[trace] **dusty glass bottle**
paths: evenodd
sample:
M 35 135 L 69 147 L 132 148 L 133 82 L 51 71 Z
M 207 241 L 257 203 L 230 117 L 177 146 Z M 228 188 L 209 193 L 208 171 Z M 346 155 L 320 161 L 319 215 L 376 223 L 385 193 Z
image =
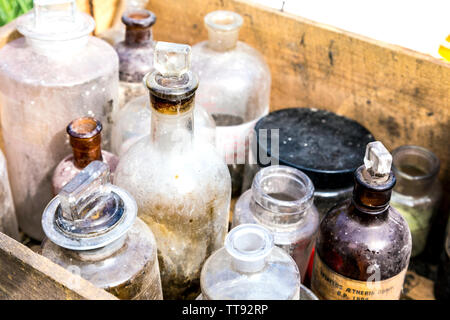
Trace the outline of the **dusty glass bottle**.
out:
M 112 46 L 114 46 L 125 39 L 126 35 L 126 26 L 122 23 L 120 18 L 122 13 L 132 10 L 146 9 L 149 0 L 121 0 L 118 4 L 117 10 L 120 13 L 116 15 L 116 19 L 112 22 L 112 27 L 96 35 L 107 42 Z
M 130 100 L 123 108 L 117 112 L 112 130 L 111 140 L 113 152 L 121 157 L 133 144 L 143 137 L 149 135 L 151 131 L 151 115 L 152 113 L 149 100 L 147 95 Z M 198 139 L 203 139 L 214 146 L 215 142 L 215 125 L 214 121 L 205 109 L 196 106 L 194 110 L 195 123 L 194 134 Z
M 125 12 L 122 17 L 122 21 L 126 26 L 126 33 L 125 40 L 114 45 L 119 57 L 119 77 L 120 81 L 119 104 L 121 108 L 129 101 L 134 98 L 147 94 L 147 90 L 142 81 L 145 75 L 152 70 L 153 64 L 153 48 L 154 44 L 152 38 L 152 32 L 151 28 L 156 21 L 156 16 L 152 12 L 142 9 L 132 9 Z
M 44 236 L 41 226 L 41 214 L 52 195 L 51 173 L 62 158 L 70 152 L 70 147 L 63 130 L 71 120 L 83 116 L 92 116 L 101 121 L 104 127 L 103 145 L 108 148 L 110 141 L 111 113 L 117 105 L 118 95 L 118 57 L 113 48 L 100 39 L 89 36 L 95 25 L 94 20 L 89 16 L 76 10 L 75 0 L 64 0 L 58 1 L 42 0 L 34 3 L 34 11 L 19 18 L 17 23 L 18 29 L 25 37 L 13 41 L 4 46 L 0 51 L 0 98 L 2 102 L 2 112 L 1 117 L 6 157 L 9 164 L 10 179 L 19 225 L 24 232 L 33 238 L 39 240 Z
M 249 148 L 248 137 L 258 119 L 269 112 L 271 77 L 269 67 L 260 53 L 248 45 L 238 40 L 239 32 L 244 19 L 238 14 L 230 11 L 215 11 L 206 15 L 204 19 L 209 36 L 208 40 L 194 45 L 192 49 L 192 70 L 198 73 L 200 82 L 196 97 L 196 105 L 205 108 L 212 116 L 216 123 L 216 147 L 224 156 L 229 167 L 232 179 L 233 191 L 233 196 L 238 196 L 241 191 L 245 160 Z
M 0 232 L 1 232 L 13 238 L 18 241 L 20 240 L 17 221 L 15 211 L 11 190 L 8 175 L 6 160 L 4 156 L 2 151 L 0 149 Z
M 212 254 L 205 263 L 201 273 L 201 282 L 202 298 L 206 300 L 300 300 L 300 275 L 295 261 L 283 250 L 275 246 L 271 232 L 261 225 L 253 224 L 243 224 L 230 231 L 225 240 L 225 246 Z
M 88 280 L 97 286 L 108 291 L 121 299 L 162 300 L 162 293 L 155 238 L 150 230 L 143 221 L 137 218 L 137 204 L 128 192 L 109 183 L 109 166 L 101 161 L 93 161 L 84 169 L 62 188 L 61 192 L 49 203 L 44 212 L 42 219 L 43 228 L 48 238 L 42 243 L 42 254 L 54 262 Z
M 301 278 L 303 280 L 307 269 L 309 260 L 319 225 L 319 214 L 313 203 L 314 188 L 310 178 L 297 169 L 285 166 L 270 166 L 260 170 L 255 176 L 251 189 L 242 194 L 236 203 L 232 224 L 233 228 L 240 224 L 253 223 L 260 224 L 267 228 L 273 235 L 275 245 L 281 248 L 291 255 L 300 270 Z
M 211 253 L 222 246 L 227 232 L 231 189 L 230 176 L 226 165 L 213 146 L 202 139 L 197 139 L 193 133 L 194 121 L 194 98 L 198 83 L 196 75 L 189 70 L 190 62 L 190 46 L 163 42 L 157 42 L 155 48 L 155 70 L 145 78 L 150 92 L 151 110 L 151 134 L 134 144 L 120 159 L 115 176 L 115 183 L 130 192 L 136 199 L 139 209 L 139 216 L 149 225 L 156 237 L 163 289 L 165 299 L 193 299 L 198 295 L 200 272 L 204 262 Z
M 74 120 L 69 123 L 66 130 L 69 136 L 70 144 L 72 148 L 72 154 L 67 155 L 57 166 L 53 174 L 52 180 L 53 188 L 53 194 L 57 195 L 65 184 L 71 180 L 83 169 L 90 163 L 95 160 L 105 161 L 109 166 L 112 177 L 119 160 L 117 156 L 107 151 L 101 150 L 101 138 L 102 124 L 94 118 L 90 117 L 83 117 Z
M 431 219 L 439 207 L 442 192 L 440 184 L 437 178 L 439 171 L 439 159 L 430 151 L 424 148 L 417 146 L 401 146 L 393 151 L 393 170 L 397 179 L 397 183 L 392 193 L 391 201 L 391 205 L 401 213 L 408 223 L 411 232 L 412 240 L 412 251 L 411 256 L 413 257 L 419 254 L 424 250 L 431 225 Z
M 312 290 L 320 299 L 335 300 L 395 300 L 400 298 L 411 252 L 411 234 L 406 221 L 396 210 L 389 205 L 392 189 L 396 182 L 394 173 L 391 169 L 392 157 L 380 141 L 368 143 L 364 160 L 364 164 L 355 171 L 355 183 L 352 200 L 348 200 L 336 206 L 327 213 L 320 223 L 319 232 L 316 242 L 314 264 L 311 283 Z

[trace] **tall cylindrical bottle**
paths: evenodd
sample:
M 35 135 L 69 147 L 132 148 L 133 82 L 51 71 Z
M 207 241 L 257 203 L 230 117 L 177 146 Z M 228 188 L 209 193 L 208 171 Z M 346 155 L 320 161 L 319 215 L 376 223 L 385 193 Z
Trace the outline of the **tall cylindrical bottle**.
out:
M 128 192 L 109 183 L 109 166 L 101 161 L 93 161 L 62 188 L 61 192 L 49 203 L 44 212 L 42 220 L 43 228 L 48 238 L 42 243 L 42 254 L 54 262 L 88 280 L 97 286 L 108 291 L 121 299 L 162 300 L 162 293 L 155 238 L 149 228 L 137 217 L 137 204 Z
M 52 196 L 51 173 L 59 161 L 71 151 L 64 130 L 67 124 L 75 118 L 83 116 L 92 116 L 101 121 L 104 127 L 104 146 L 108 148 L 113 109 L 117 106 L 118 94 L 118 57 L 112 47 L 100 39 L 89 36 L 95 25 L 94 20 L 89 16 L 76 10 L 75 0 L 56 1 L 43 0 L 34 2 L 34 12 L 18 18 L 18 30 L 26 37 L 11 41 L 0 50 L 0 96 L 2 102 L 2 112 L 1 117 L 6 156 L 9 164 L 10 179 L 20 228 L 31 237 L 40 240 L 44 236 L 40 223 L 42 211 Z
M 327 213 L 321 222 L 316 242 L 314 263 L 311 284 L 313 290 L 319 298 L 330 300 L 382 300 L 399 299 L 401 294 L 411 252 L 411 234 L 406 221 L 396 210 L 389 205 L 392 190 L 396 182 L 394 173 L 391 171 L 392 157 L 380 141 L 368 143 L 363 166 L 359 167 L 355 172 L 355 183 L 352 200 L 346 201 L 336 206 Z
M 155 49 L 155 71 L 146 76 L 146 83 L 149 88 L 152 114 L 151 119 L 151 133 L 134 144 L 120 159 L 115 175 L 115 183 L 130 192 L 136 200 L 139 208 L 139 216 L 149 225 L 156 237 L 163 289 L 165 299 L 193 299 L 198 295 L 200 272 L 204 262 L 212 252 L 223 246 L 227 231 L 231 189 L 230 176 L 225 162 L 215 151 L 214 146 L 201 139 L 196 138 L 193 133 L 194 123 L 194 98 L 198 83 L 196 75 L 190 71 L 190 47 L 185 45 L 157 42 Z

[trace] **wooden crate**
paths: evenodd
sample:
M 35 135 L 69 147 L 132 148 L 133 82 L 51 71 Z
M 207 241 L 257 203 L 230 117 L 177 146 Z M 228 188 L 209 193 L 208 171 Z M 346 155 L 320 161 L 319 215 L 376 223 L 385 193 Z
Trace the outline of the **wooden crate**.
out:
M 267 8 L 242 0 L 150 0 L 148 6 L 157 16 L 157 22 L 154 27 L 154 38 L 158 40 L 194 44 L 207 38 L 207 33 L 202 20 L 208 12 L 219 9 L 233 10 L 243 16 L 244 24 L 240 33 L 240 39 L 251 45 L 263 54 L 270 67 L 272 75 L 271 110 L 292 107 L 308 106 L 329 110 L 356 120 L 365 126 L 390 149 L 406 144 L 421 145 L 435 152 L 441 161 L 440 177 L 448 196 L 450 192 L 450 110 L 449 104 L 450 90 L 450 64 L 427 55 L 344 31 L 290 14 Z M 26 250 L 10 240 L 0 247 L 0 266 L 10 264 L 24 268 L 24 274 L 43 274 L 41 281 L 57 287 L 65 282 L 52 276 L 61 269 L 44 258 L 28 253 L 46 266 L 45 273 L 25 255 L 18 252 Z M 97 22 L 96 33 L 103 31 L 118 19 L 123 0 L 78 0 L 79 8 L 93 15 Z M 0 29 L 0 46 L 18 36 L 13 23 Z M 15 284 L 7 276 L 4 280 L 0 269 L 0 296 L 11 291 L 1 289 Z M 79 291 L 72 291 L 69 298 L 92 298 L 88 291 L 83 297 Z M 105 291 L 99 290 L 93 297 L 103 297 Z M 11 297 L 25 298 L 27 291 Z M 445 208 L 449 206 L 449 197 L 445 197 Z M 33 299 L 39 295 L 29 295 Z M 56 298 L 63 298 L 62 294 Z

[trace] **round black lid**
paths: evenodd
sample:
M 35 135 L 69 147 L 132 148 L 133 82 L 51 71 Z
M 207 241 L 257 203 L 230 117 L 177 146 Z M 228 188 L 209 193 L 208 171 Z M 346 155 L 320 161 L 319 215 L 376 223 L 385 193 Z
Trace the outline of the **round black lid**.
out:
M 353 173 L 363 162 L 366 146 L 370 142 L 375 140 L 372 134 L 364 127 L 355 121 L 328 111 L 311 108 L 290 108 L 272 112 L 258 121 L 255 127 L 258 147 L 258 165 L 267 167 L 271 163 L 260 163 L 259 153 L 266 151 L 267 157 L 272 157 L 271 136 L 271 129 L 279 129 L 279 164 L 290 166 L 299 169 L 309 176 L 316 189 L 334 189 L 350 187 L 353 185 Z M 267 129 L 267 144 L 260 141 L 260 129 Z

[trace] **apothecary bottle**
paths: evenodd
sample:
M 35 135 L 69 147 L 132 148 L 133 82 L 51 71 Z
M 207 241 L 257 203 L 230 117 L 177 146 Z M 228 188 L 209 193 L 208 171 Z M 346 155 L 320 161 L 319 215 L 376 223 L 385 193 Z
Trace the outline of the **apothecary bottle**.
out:
M 412 257 L 416 256 L 424 250 L 431 225 L 431 221 L 439 206 L 442 192 L 440 184 L 437 178 L 439 171 L 439 160 L 434 153 L 424 148 L 410 145 L 412 146 L 402 146 L 394 150 L 392 154 L 393 158 L 393 170 L 397 179 L 397 183 L 392 193 L 391 205 L 401 213 L 408 223 L 411 232 L 412 240 Z
M 291 255 L 299 268 L 302 280 L 304 279 L 319 224 L 319 215 L 313 203 L 314 188 L 310 179 L 303 173 L 297 169 L 285 166 L 270 166 L 260 170 L 256 175 L 253 181 L 252 188 L 241 195 L 236 204 L 233 216 L 233 227 L 243 224 L 250 223 L 263 225 L 272 233 L 275 245 L 281 248 Z
M 242 224 L 230 231 L 225 240 L 225 246 L 212 254 L 205 263 L 201 273 L 201 282 L 202 298 L 206 300 L 300 300 L 300 275 L 296 264 L 290 256 L 283 250 L 275 246 L 271 232 L 262 226 L 255 224 Z
M 380 141 L 368 143 L 363 165 L 355 171 L 355 183 L 352 200 L 346 201 L 336 206 L 325 215 L 320 224 L 318 236 L 316 242 L 314 264 L 311 283 L 312 290 L 320 299 L 335 300 L 395 300 L 400 298 L 411 252 L 411 234 L 406 221 L 389 203 L 391 193 L 396 181 L 394 173 L 391 169 L 392 157 Z
M 18 241 L 20 240 L 17 221 L 15 211 L 9 180 L 8 175 L 6 159 L 5 158 L 2 151 L 0 149 L 0 232 L 1 232 L 13 238 Z
M 152 38 L 152 32 L 151 28 L 156 21 L 156 16 L 152 12 L 142 9 L 130 9 L 125 12 L 122 17 L 122 21 L 126 27 L 126 32 L 125 39 L 114 46 L 118 54 L 119 58 L 119 77 L 120 81 L 119 106 L 122 107 L 129 101 L 134 98 L 147 94 L 147 90 L 142 81 L 145 75 L 153 69 L 153 48 L 154 44 Z
M 51 174 L 55 167 L 71 150 L 63 130 L 71 120 L 83 116 L 92 116 L 101 121 L 104 127 L 103 134 L 103 145 L 108 148 L 110 141 L 111 115 L 117 105 L 118 93 L 118 57 L 113 48 L 101 39 L 89 36 L 95 25 L 94 20 L 89 16 L 76 10 L 75 0 L 41 0 L 34 3 L 34 11 L 19 18 L 17 23 L 18 29 L 24 36 L 5 45 L 0 51 L 0 98 L 2 102 L 2 112 L 1 117 L 6 157 L 9 164 L 10 178 L 19 226 L 27 234 L 37 240 L 42 239 L 41 214 L 52 195 Z
M 112 148 L 113 152 L 119 156 L 123 155 L 132 145 L 142 138 L 149 135 L 151 131 L 151 117 L 152 113 L 148 96 L 148 94 L 131 100 L 120 110 L 116 114 L 111 136 Z M 214 121 L 205 109 L 197 106 L 194 108 L 195 126 L 193 132 L 197 139 L 202 139 L 215 146 L 215 125 Z
M 91 117 L 84 117 L 73 120 L 69 124 L 66 130 L 69 136 L 70 144 L 72 148 L 72 154 L 67 155 L 57 166 L 53 174 L 52 180 L 53 188 L 53 194 L 57 195 L 65 185 L 70 181 L 83 169 L 93 161 L 97 160 L 104 161 L 110 168 L 111 175 L 113 175 L 119 160 L 117 156 L 107 151 L 102 150 L 101 145 L 101 136 L 102 126 L 101 122 Z
M 238 41 L 239 31 L 243 23 L 243 19 L 239 14 L 229 11 L 215 11 L 206 15 L 204 19 L 209 36 L 208 40 L 198 43 L 192 47 L 192 70 L 198 73 L 200 82 L 196 97 L 196 105 L 205 108 L 212 116 L 216 123 L 216 146 L 223 155 L 229 167 L 232 179 L 233 191 L 233 196 L 239 196 L 241 189 L 246 155 L 249 149 L 248 136 L 257 120 L 269 112 L 271 77 L 269 68 L 262 55 L 253 48 L 241 41 Z
M 130 192 L 136 199 L 139 209 L 139 215 L 152 230 L 156 237 L 163 289 L 165 299 L 193 299 L 198 295 L 200 272 L 204 262 L 213 251 L 223 246 L 227 231 L 231 189 L 230 176 L 226 165 L 213 146 L 193 134 L 194 122 L 194 98 L 198 83 L 196 75 L 190 71 L 190 46 L 163 42 L 157 42 L 155 48 L 155 71 L 146 76 L 146 83 L 150 92 L 151 112 L 151 133 L 131 146 L 129 150 L 121 156 L 115 175 L 115 183 Z
M 131 195 L 126 191 L 109 183 L 109 166 L 101 161 L 93 161 L 84 169 L 62 188 L 61 192 L 49 203 L 44 212 L 42 219 L 43 228 L 47 236 L 42 245 L 42 255 L 68 270 L 79 275 L 99 287 L 106 290 L 121 299 L 162 300 L 162 293 L 156 244 L 153 234 L 143 221 L 137 218 L 137 205 Z

